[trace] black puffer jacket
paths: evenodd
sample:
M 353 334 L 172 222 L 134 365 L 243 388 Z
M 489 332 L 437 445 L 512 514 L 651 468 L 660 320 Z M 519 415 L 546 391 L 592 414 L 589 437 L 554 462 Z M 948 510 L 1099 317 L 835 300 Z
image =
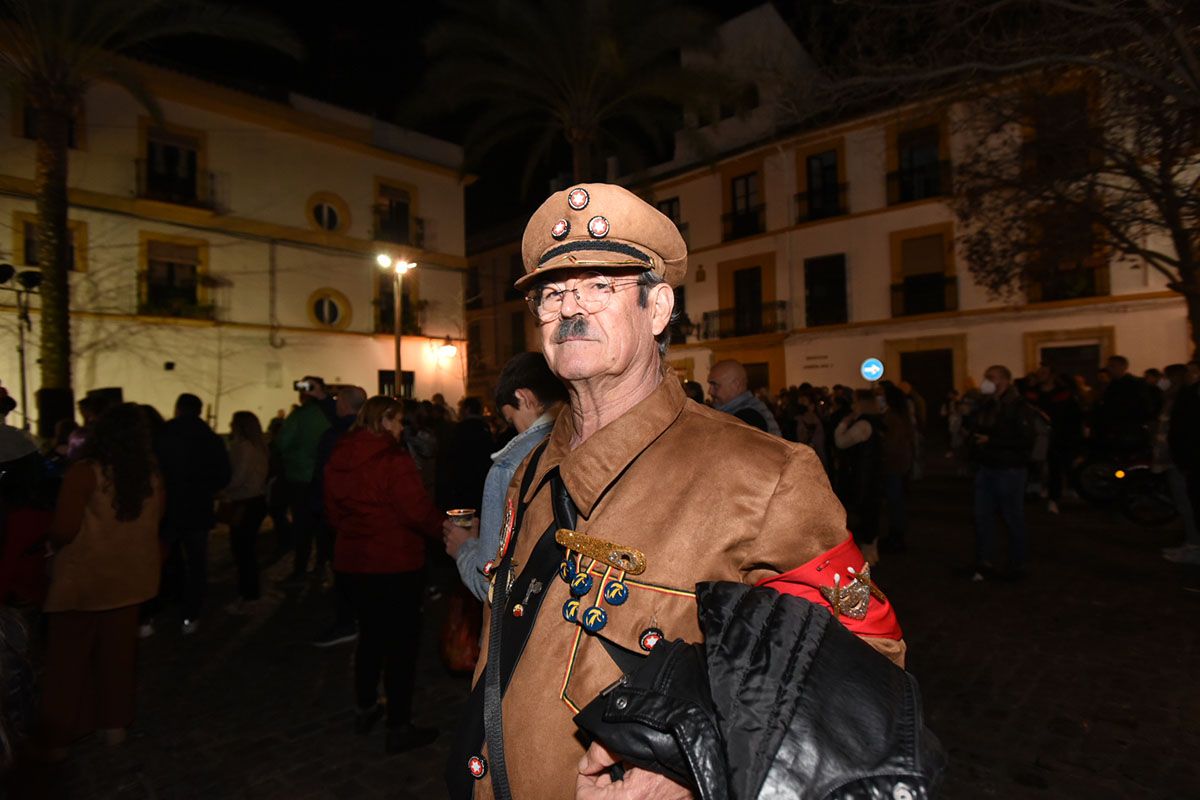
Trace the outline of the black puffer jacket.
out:
M 921 800 L 932 797 L 946 761 L 938 740 L 923 726 L 917 682 L 839 624 L 826 610 L 796 597 L 734 583 L 704 583 L 696 588 L 703 643 L 663 642 L 633 671 L 582 710 L 575 720 L 584 732 L 633 764 L 665 774 L 693 788 L 703 800 L 770 798 L 777 800 Z

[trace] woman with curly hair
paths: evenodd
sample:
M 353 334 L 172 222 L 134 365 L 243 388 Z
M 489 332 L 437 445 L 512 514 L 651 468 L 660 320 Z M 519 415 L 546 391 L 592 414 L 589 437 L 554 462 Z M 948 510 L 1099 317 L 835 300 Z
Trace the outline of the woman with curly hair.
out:
M 137 404 L 123 403 L 108 410 L 94 423 L 81 458 L 65 474 L 49 536 L 55 551 L 45 609 L 48 622 L 46 669 L 40 732 L 45 746 L 59 755 L 70 741 L 98 729 L 108 744 L 120 744 L 133 717 L 139 604 L 158 593 L 161 557 L 157 533 L 164 505 L 163 486 L 154 461 L 147 418 Z

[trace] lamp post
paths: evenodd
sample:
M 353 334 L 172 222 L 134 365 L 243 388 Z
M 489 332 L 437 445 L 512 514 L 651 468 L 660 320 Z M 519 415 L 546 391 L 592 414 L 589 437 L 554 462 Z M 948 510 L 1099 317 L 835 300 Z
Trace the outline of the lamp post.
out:
M 402 348 L 402 283 L 403 275 L 408 271 L 417 267 L 415 263 L 397 259 L 386 253 L 381 253 L 376 256 L 376 262 L 381 269 L 391 272 L 394 277 L 394 311 L 393 315 L 394 341 L 394 390 L 397 397 L 403 397 Z
M 31 269 L 17 272 L 11 264 L 0 264 L 0 287 L 16 293 L 18 313 L 18 347 L 20 382 L 20 405 L 22 416 L 22 428 L 26 431 L 30 431 L 30 425 L 27 398 L 26 355 L 26 331 L 32 329 L 29 300 L 31 295 L 37 291 L 41 282 L 41 274 L 39 270 Z M 15 276 L 18 287 L 5 286 Z

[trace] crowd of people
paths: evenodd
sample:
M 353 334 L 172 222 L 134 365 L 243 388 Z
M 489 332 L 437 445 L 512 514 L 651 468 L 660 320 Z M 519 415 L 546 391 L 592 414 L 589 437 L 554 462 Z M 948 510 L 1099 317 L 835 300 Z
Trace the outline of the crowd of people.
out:
M 91 393 L 77 403 L 82 425 L 64 421 L 44 444 L 11 424 L 0 427 L 3 514 L 0 535 L 0 648 L 5 690 L 0 706 L 0 763 L 11 762 L 18 741 L 28 737 L 31 753 L 52 761 L 65 757 L 69 744 L 92 732 L 115 746 L 132 722 L 137 639 L 153 636 L 170 620 L 184 637 L 198 634 L 208 609 L 210 537 L 218 523 L 227 527 L 238 593 L 223 613 L 252 614 L 263 601 L 264 543 L 274 544 L 274 558 L 292 562 L 279 588 L 316 585 L 328 590 L 331 622 L 311 640 L 318 648 L 356 641 L 356 731 L 365 735 L 386 715 L 388 753 L 413 749 L 432 741 L 436 733 L 411 721 L 415 658 L 426 582 L 426 540 L 438 540 L 446 507 L 480 507 L 493 453 L 517 433 L 500 415 L 485 418 L 482 401 L 468 396 L 454 412 L 439 395 L 424 403 L 373 396 L 356 386 L 327 387 L 319 376 L 296 381 L 298 403 L 271 420 L 265 431 L 255 412 L 234 412 L 223 437 L 205 420 L 203 400 L 191 393 L 179 395 L 169 421 L 150 406 L 121 401 L 110 393 Z M 44 634 L 45 669 L 36 703 L 29 657 L 30 621 Z M 0 409 L 6 417 L 17 405 L 0 387 Z M 259 536 L 269 516 L 271 539 Z M 387 703 L 376 696 L 382 678 Z
M 978 385 L 964 392 L 951 390 L 935 409 L 910 383 L 880 380 L 868 388 L 804 385 L 786 388 L 773 396 L 765 389 L 748 390 L 746 368 L 732 360 L 714 363 L 707 378 L 712 405 L 762 430 L 810 445 L 825 465 L 837 495 L 847 509 L 851 529 L 869 561 L 878 562 L 880 552 L 906 550 L 907 519 L 904 505 L 908 485 L 938 459 L 960 474 L 973 476 L 976 537 L 974 580 L 1022 576 L 1029 551 L 1023 510 L 1029 496 L 1042 500 L 1048 512 L 1058 515 L 1064 495 L 1074 496 L 1072 472 L 1089 457 L 1148 464 L 1165 477 L 1185 532 L 1185 541 L 1162 552 L 1168 560 L 1200 564 L 1200 541 L 1193 509 L 1200 509 L 1200 361 L 1146 369 L 1140 377 L 1130 372 L 1128 359 L 1114 354 L 1090 383 L 1082 376 L 1059 373 L 1046 364 L 1018 379 L 1002 364 L 987 368 Z M 1008 568 L 997 570 L 994 558 L 997 519 L 1003 520 L 1011 538 Z M 693 381 L 684 388 L 692 398 L 704 403 L 703 387 Z
M 569 394 L 539 353 L 522 353 L 504 367 L 490 413 L 481 398 L 465 397 L 453 411 L 440 395 L 423 402 L 371 396 L 358 386 L 328 386 L 316 375 L 296 382 L 298 403 L 263 426 L 255 413 L 237 410 L 222 437 L 204 419 L 204 403 L 195 394 L 181 394 L 168 421 L 151 407 L 90 394 L 78 403 L 82 424 L 63 422 L 45 444 L 6 424 L 0 432 L 4 511 L 0 591 L 2 605 L 42 609 L 45 622 L 45 666 L 40 705 L 6 698 L 0 749 L 11 758 L 16 732 L 30 732 L 42 756 L 60 759 L 71 742 L 91 732 L 116 745 L 133 720 L 136 643 L 172 619 L 187 637 L 197 633 L 206 614 L 210 533 L 218 523 L 227 525 L 238 598 L 223 609 L 228 614 L 252 614 L 263 599 L 261 531 L 269 518 L 275 557 L 291 560 L 280 589 L 317 584 L 329 591 L 329 622 L 312 639 L 319 648 L 355 641 L 355 731 L 365 735 L 386 717 L 388 753 L 423 747 L 438 734 L 412 721 L 415 660 L 427 583 L 427 561 L 445 551 L 456 565 L 478 655 L 478 621 L 490 589 L 488 570 L 505 534 L 507 489 L 523 460 L 550 432 Z M 1179 364 L 1133 376 L 1124 357 L 1113 356 L 1093 386 L 1045 366 L 1019 379 L 1001 365 L 990 367 L 974 389 L 951 393 L 934 409 L 911 384 L 882 380 L 869 387 L 800 385 L 777 393 L 749 389 L 746 367 L 729 359 L 711 366 L 707 388 L 685 381 L 685 395 L 771 435 L 811 446 L 847 512 L 849 528 L 868 562 L 908 547 L 907 487 L 936 460 L 974 478 L 975 580 L 1022 577 L 1029 558 L 1024 508 L 1031 493 L 1057 514 L 1075 465 L 1095 451 L 1149 459 L 1168 478 L 1186 539 L 1163 553 L 1171 560 L 1200 564 L 1200 540 L 1192 509 L 1200 509 L 1200 363 Z M 20 619 L 4 610 L 6 659 L 26 640 Z M 1009 533 L 1007 566 L 997 568 L 998 519 Z M 33 683 L 27 663 L 5 664 L 6 679 Z M 0 410 L 11 413 L 16 403 L 0 388 Z M 445 517 L 448 510 L 467 511 L 468 523 Z

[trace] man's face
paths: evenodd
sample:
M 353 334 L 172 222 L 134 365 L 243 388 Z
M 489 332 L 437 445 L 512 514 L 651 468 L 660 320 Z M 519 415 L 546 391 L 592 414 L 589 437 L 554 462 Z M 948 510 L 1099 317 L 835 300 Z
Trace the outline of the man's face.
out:
M 1186 382 L 1188 386 L 1200 383 L 1200 364 L 1194 363 L 1189 363 L 1186 368 Z
M 1117 379 L 1123 377 L 1127 371 L 1126 365 L 1119 361 L 1115 360 L 1108 360 L 1106 367 L 1107 371 L 1112 379 Z
M 715 406 L 723 406 L 741 394 L 744 390 L 733 371 L 719 367 L 709 373 L 708 382 L 709 393 Z
M 984 377 L 992 382 L 996 387 L 996 395 L 1003 394 L 1009 388 L 1011 381 L 1004 373 L 998 370 L 990 370 L 985 373 Z
M 655 334 L 664 328 L 667 320 L 658 321 L 654 296 L 656 291 L 671 292 L 665 285 L 651 289 L 651 298 L 644 309 L 638 302 L 639 289 L 633 276 L 616 274 L 597 276 L 593 271 L 566 271 L 547 286 L 547 290 L 567 290 L 601 278 L 611 282 L 612 294 L 603 308 L 592 311 L 583 308 L 572 291 L 564 291 L 560 312 L 547 320 L 539 320 L 544 354 L 552 371 L 565 381 L 586 381 L 607 376 L 614 377 L 640 370 L 652 370 L 659 360 Z M 666 319 L 671 314 L 669 305 L 666 309 Z

